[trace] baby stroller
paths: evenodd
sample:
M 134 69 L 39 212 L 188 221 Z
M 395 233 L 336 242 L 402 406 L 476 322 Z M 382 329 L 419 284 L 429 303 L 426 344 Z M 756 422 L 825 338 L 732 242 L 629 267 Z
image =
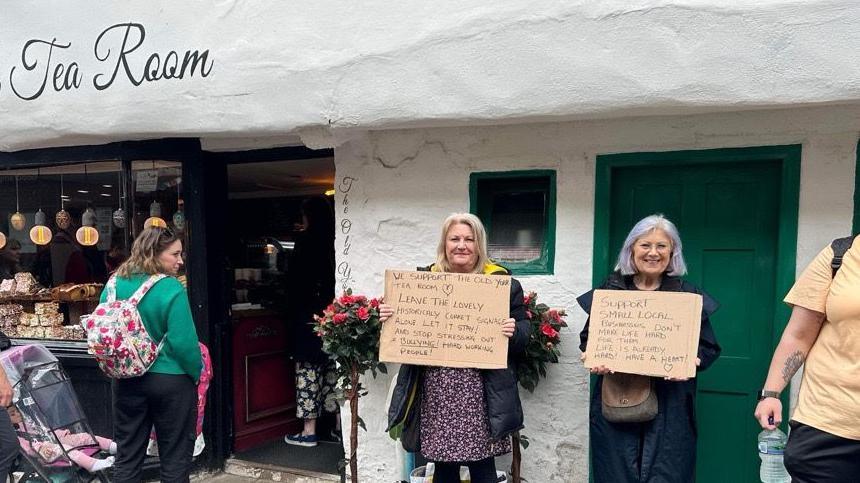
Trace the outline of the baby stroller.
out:
M 101 451 L 99 440 L 93 434 L 81 408 L 70 380 L 57 359 L 43 345 L 27 345 L 14 347 L 0 353 L 0 361 L 13 388 L 13 407 L 9 408 L 21 448 L 20 453 L 32 468 L 20 481 L 40 481 L 85 483 L 93 481 L 110 482 L 104 471 L 91 473 L 77 464 Z

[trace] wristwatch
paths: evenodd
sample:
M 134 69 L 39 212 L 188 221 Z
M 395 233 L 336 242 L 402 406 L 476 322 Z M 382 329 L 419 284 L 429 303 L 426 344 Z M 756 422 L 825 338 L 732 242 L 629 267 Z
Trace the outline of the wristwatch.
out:
M 766 398 L 770 397 L 779 399 L 780 395 L 780 392 L 776 391 L 772 391 L 763 389 L 758 393 L 757 401 L 760 401 Z

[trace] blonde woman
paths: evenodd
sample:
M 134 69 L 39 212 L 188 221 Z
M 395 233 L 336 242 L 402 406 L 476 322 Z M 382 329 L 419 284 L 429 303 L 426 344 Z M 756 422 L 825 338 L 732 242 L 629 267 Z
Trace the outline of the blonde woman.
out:
M 523 427 L 523 414 L 517 387 L 515 357 L 523 351 L 528 339 L 529 326 L 524 305 L 522 288 L 517 280 L 512 279 L 510 299 L 510 317 L 500 330 L 509 340 L 507 369 L 487 370 L 401 365 L 389 410 L 389 430 L 396 427 L 403 428 L 402 442 L 407 450 L 420 451 L 426 459 L 435 463 L 434 483 L 455 483 L 460 481 L 459 472 L 460 465 L 469 466 L 472 483 L 488 483 L 497 481 L 494 458 L 512 450 L 509 435 Z M 458 213 L 449 216 L 443 223 L 435 263 L 423 270 L 454 273 L 511 274 L 507 269 L 492 263 L 487 254 L 485 229 L 480 220 L 472 214 Z M 380 306 L 381 321 L 386 321 L 393 313 L 392 307 L 384 304 Z
M 168 228 L 148 227 L 141 232 L 132 245 L 130 256 L 116 271 L 116 298 L 122 300 L 131 297 L 152 275 L 163 274 L 168 276 L 156 282 L 138 305 L 138 310 L 149 335 L 155 340 L 164 342 L 157 359 L 146 374 L 140 377 L 116 380 L 114 386 L 114 433 L 117 449 L 113 482 L 141 482 L 141 471 L 151 427 L 155 426 L 160 452 L 161 482 L 188 482 L 195 439 L 197 392 L 196 385 L 201 373 L 201 354 L 187 294 L 181 283 L 175 278 L 182 265 L 182 242 Z M 106 293 L 102 293 L 101 301 L 106 300 Z

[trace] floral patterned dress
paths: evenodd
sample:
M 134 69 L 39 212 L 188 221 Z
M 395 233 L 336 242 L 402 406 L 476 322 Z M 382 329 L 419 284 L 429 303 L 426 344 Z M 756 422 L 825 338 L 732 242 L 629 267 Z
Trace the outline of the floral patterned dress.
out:
M 421 452 L 428 460 L 442 462 L 462 462 L 477 461 L 511 452 L 511 440 L 506 437 L 500 440 L 491 439 L 482 377 L 479 370 L 442 367 L 426 367 L 424 371 L 423 392 L 421 404 L 421 421 L 420 426 Z

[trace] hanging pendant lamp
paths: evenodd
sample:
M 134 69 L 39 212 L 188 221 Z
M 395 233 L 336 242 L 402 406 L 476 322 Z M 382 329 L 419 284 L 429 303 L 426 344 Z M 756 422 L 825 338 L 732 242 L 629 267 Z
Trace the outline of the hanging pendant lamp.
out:
M 34 217 L 35 224 L 31 229 L 29 235 L 34 244 L 39 245 L 47 245 L 52 239 L 52 232 L 46 225 L 46 216 L 40 207 Z
M 96 222 L 96 215 L 92 208 L 88 207 L 82 216 L 82 225 L 76 232 L 76 238 L 79 243 L 84 246 L 93 246 L 97 244 L 99 239 L 99 231 L 95 228 Z
M 118 191 L 118 196 L 117 196 L 120 206 L 114 211 L 112 215 L 112 219 L 114 224 L 117 228 L 126 228 L 127 220 L 125 212 L 122 207 L 125 200 L 123 185 L 121 175 L 122 174 L 118 173 L 118 185 L 117 183 Z
M 46 225 L 46 216 L 41 207 L 34 216 L 34 225 L 29 232 L 30 238 L 35 245 L 47 245 L 52 240 L 52 232 Z M 37 175 L 36 182 L 38 191 L 38 185 L 40 172 L 37 168 Z M 41 205 L 41 191 L 39 191 L 39 205 Z
M 167 224 L 165 220 L 161 216 L 161 205 L 157 201 L 153 201 L 150 206 L 150 217 L 145 220 L 144 224 L 144 228 L 150 227 L 167 228 Z
M 81 227 L 77 230 L 75 235 L 78 242 L 84 246 L 93 246 L 97 244 L 99 239 L 99 235 L 98 231 L 95 227 L 96 223 L 96 214 L 89 205 L 81 217 Z M 85 163 L 84 165 L 85 185 L 88 185 L 87 166 Z
M 11 217 L 10 222 L 13 229 L 20 231 L 24 229 L 26 224 L 26 219 L 24 215 L 20 212 L 19 199 L 18 175 L 15 176 L 16 192 L 16 211 Z
M 177 203 L 178 209 L 174 214 L 172 219 L 174 226 L 177 231 L 183 231 L 185 226 L 186 220 L 185 215 L 183 209 L 184 205 L 184 201 L 180 198 Z
M 55 217 L 55 221 L 58 228 L 65 230 L 69 228 L 71 224 L 71 217 L 69 213 L 64 209 L 64 205 L 65 199 L 63 181 L 63 176 L 64 175 L 60 174 L 61 194 L 61 210 L 56 213 Z

